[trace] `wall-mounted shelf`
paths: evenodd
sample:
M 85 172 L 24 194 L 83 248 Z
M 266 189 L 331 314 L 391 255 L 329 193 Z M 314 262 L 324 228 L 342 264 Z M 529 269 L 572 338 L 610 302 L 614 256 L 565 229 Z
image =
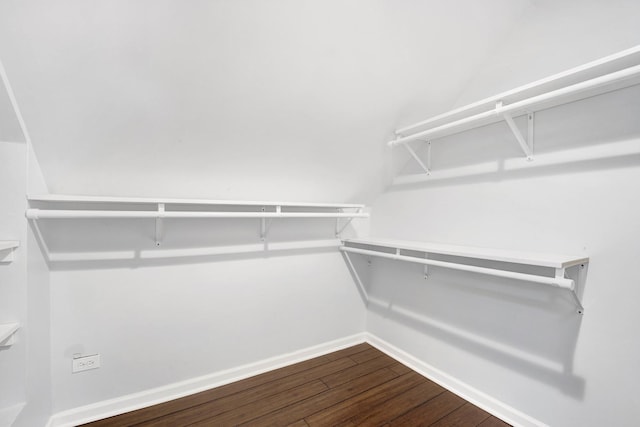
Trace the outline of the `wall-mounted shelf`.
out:
M 159 204 L 202 205 L 229 206 L 254 206 L 261 207 L 266 206 L 327 208 L 336 208 L 353 209 L 364 208 L 363 204 L 324 203 L 304 202 L 261 201 L 233 200 L 188 199 L 174 198 L 149 198 L 127 197 L 99 196 L 88 196 L 66 195 L 47 194 L 43 195 L 28 195 L 28 200 L 34 202 L 78 203 L 126 204 L 148 204 L 155 205 Z
M 340 234 L 352 219 L 369 217 L 368 213 L 362 212 L 364 205 L 357 204 L 291 202 L 188 199 L 109 197 L 55 195 L 35 195 L 28 197 L 30 204 L 47 205 L 49 209 L 33 208 L 26 209 L 26 217 L 31 220 L 48 219 L 102 219 L 109 218 L 132 219 L 156 219 L 156 244 L 159 245 L 162 232 L 162 220 L 173 218 L 193 219 L 216 218 L 232 218 L 261 219 L 261 238 L 265 238 L 268 231 L 270 220 L 284 218 L 324 218 L 336 220 L 336 237 Z M 68 205 L 83 206 L 83 208 L 68 209 Z M 199 209 L 186 210 L 184 206 L 199 207 Z M 340 219 L 345 219 L 346 223 L 340 224 Z M 100 204 L 100 210 L 93 207 Z
M 19 323 L 8 323 L 4 324 L 0 324 L 0 347 L 4 347 L 12 345 L 15 343 L 15 335 L 18 330 L 20 326 Z
M 404 145 L 426 174 L 430 174 L 430 158 L 423 162 L 408 143 L 414 141 L 430 142 L 435 139 L 502 121 L 507 123 L 527 158 L 531 161 L 533 154 L 533 138 L 534 112 L 620 89 L 640 84 L 640 45 L 514 89 L 453 110 L 396 130 L 396 138 L 388 142 L 389 146 Z M 528 126 L 527 139 L 522 134 L 512 118 L 526 115 Z M 431 157 L 429 149 L 427 156 Z
M 0 263 L 6 263 L 14 261 L 14 252 L 19 246 L 19 241 L 0 241 Z
M 353 253 L 362 255 L 380 257 L 395 260 L 422 264 L 426 266 L 432 266 L 459 270 L 543 284 L 568 290 L 574 298 L 578 307 L 578 313 L 582 314 L 584 310 L 576 292 L 576 285 L 574 280 L 565 276 L 566 269 L 578 265 L 583 266 L 589 262 L 589 258 L 585 256 L 573 256 L 543 253 L 518 252 L 495 249 L 450 245 L 437 243 L 427 243 L 373 238 L 344 240 L 341 250 L 346 253 Z M 518 272 L 505 269 L 482 267 L 465 263 L 465 259 L 471 259 L 549 268 L 554 269 L 554 276 L 550 276 Z M 429 259 L 430 255 L 454 257 L 446 260 Z

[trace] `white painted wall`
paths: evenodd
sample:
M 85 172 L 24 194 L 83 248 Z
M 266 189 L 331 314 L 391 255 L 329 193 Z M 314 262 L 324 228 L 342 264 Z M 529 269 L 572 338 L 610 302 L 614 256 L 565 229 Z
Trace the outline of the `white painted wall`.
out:
M 38 224 L 50 255 L 51 281 L 51 364 L 53 409 L 54 413 L 212 374 L 315 346 L 363 332 L 365 317 L 364 305 L 335 244 L 335 220 L 319 219 L 274 220 L 265 243 L 260 242 L 260 220 L 204 220 L 165 220 L 162 245 L 155 247 L 154 220 L 40 220 Z M 72 357 L 76 354 L 101 353 L 101 369 L 75 374 L 71 372 Z M 288 245 L 302 245 L 301 249 L 273 250 Z M 321 247 L 328 239 L 334 243 L 333 247 Z
M 364 331 L 364 306 L 337 249 L 304 250 L 219 256 L 208 256 L 53 263 L 51 276 L 53 405 L 55 412 L 221 371 L 313 346 Z M 126 245 L 147 245 L 146 251 L 154 242 L 141 223 L 77 224 L 43 224 L 43 232 L 55 252 L 61 253 L 84 238 L 85 252 L 98 251 L 127 239 Z M 175 240 L 185 239 L 189 241 L 188 247 L 215 246 L 216 234 L 234 236 L 236 243 L 244 238 L 258 240 L 257 221 L 228 222 L 169 223 L 162 250 L 167 251 L 180 246 Z M 101 353 L 103 366 L 98 370 L 71 374 L 71 358 L 74 353 Z M 271 230 L 275 239 L 292 226 L 277 224 Z
M 29 426 L 45 425 L 51 413 L 50 341 L 49 320 L 49 270 L 24 216 L 27 203 L 25 195 L 29 186 L 33 191 L 46 192 L 47 188 L 42 178 L 37 160 L 22 131 L 4 85 L 0 83 L 0 161 L 0 240 L 19 240 L 20 246 L 15 253 L 15 261 L 11 263 L 0 263 L 0 323 L 19 322 L 21 327 L 17 334 L 17 344 L 0 348 L 0 425 Z
M 586 310 L 583 318 L 576 314 L 569 296 L 557 289 L 432 268 L 429 280 L 423 280 L 421 267 L 377 260 L 372 267 L 371 296 L 392 305 L 385 308 L 372 306 L 367 315 L 367 330 L 465 383 L 551 426 L 635 425 L 640 414 L 635 393 L 640 346 L 628 327 L 640 321 L 634 306 L 640 292 L 632 265 L 640 254 L 637 238 L 640 232 L 640 121 L 640 86 L 536 114 L 536 159 L 547 166 L 519 168 L 525 161 L 505 123 L 432 142 L 434 178 L 424 183 L 389 188 L 373 205 L 372 236 L 556 253 L 587 254 L 591 257 L 585 288 L 580 290 Z M 632 16 L 638 16 L 640 6 L 629 2 L 557 2 L 546 11 L 536 11 L 495 55 L 502 63 L 489 63 L 459 99 L 468 101 L 509 88 L 502 81 L 522 83 L 561 70 L 556 67 L 559 62 L 570 66 L 635 45 L 640 37 Z M 465 166 L 465 173 L 450 173 L 454 168 Z M 439 180 L 438 172 L 450 174 Z
M 17 240 L 21 242 L 21 246 L 15 254 L 16 258 L 13 263 L 0 263 L 0 323 L 9 323 L 18 322 L 25 326 L 27 318 L 27 297 L 26 293 L 27 277 L 26 270 L 27 260 L 25 244 L 27 229 L 23 214 L 26 204 L 24 193 L 26 186 L 25 176 L 26 152 L 24 144 L 0 141 L 0 157 L 1 161 L 0 174 L 0 240 Z M 17 342 L 9 347 L 0 347 L 0 413 L 7 408 L 26 402 L 26 386 L 25 381 L 27 348 L 24 329 L 17 334 Z
M 28 226 L 24 250 L 27 258 L 26 269 L 26 322 L 24 332 L 27 344 L 25 381 L 26 387 L 26 406 L 14 423 L 14 427 L 28 427 L 44 425 L 50 417 L 52 409 L 51 352 L 51 334 L 50 277 L 48 265 L 40 246 L 36 231 L 31 223 Z M 28 143 L 25 148 L 28 152 L 28 167 L 24 170 L 27 177 L 27 191 L 42 193 L 48 190 L 42 176 L 37 158 Z M 24 202 L 20 207 L 19 215 L 23 216 Z
M 372 201 L 388 180 L 391 157 L 385 143 L 394 127 L 638 43 L 636 1 L 571 1 L 349 2 L 280 1 L 276 2 L 102 2 L 32 0 L 0 4 L 0 53 L 13 82 L 51 191 L 82 194 L 339 201 Z M 434 149 L 434 170 L 491 162 L 498 171 L 389 190 L 376 202 L 373 232 L 381 236 L 543 251 L 588 253 L 593 259 L 584 293 L 586 316 L 576 318 L 569 299 L 553 290 L 437 271 L 424 283 L 418 268 L 376 262 L 370 290 L 374 296 L 430 317 L 419 322 L 372 308 L 365 317 L 369 331 L 469 384 L 545 422 L 555 425 L 624 425 L 639 415 L 631 396 L 638 346 L 623 332 L 638 321 L 632 306 L 638 294 L 630 264 L 638 255 L 636 219 L 640 203 L 633 186 L 638 180 L 638 88 L 537 115 L 537 153 L 563 159 L 559 166 L 500 173 L 501 159 L 517 157 L 518 149 L 503 126 L 445 140 Z M 51 281 L 23 217 L 25 147 L 13 144 L 0 145 L 3 179 L 0 183 L 4 233 L 27 242 L 28 253 L 7 269 L 0 265 L 0 314 L 26 322 L 28 335 L 8 352 L 0 352 L 0 408 L 27 400 L 34 405 L 18 421 L 23 425 L 38 425 L 50 408 L 55 412 L 248 363 L 360 332 L 365 329 L 362 303 L 341 256 L 334 251 L 316 250 L 222 256 L 144 257 L 153 251 L 153 223 L 136 221 L 42 222 L 43 237 L 53 252 L 72 260 L 52 263 Z M 169 222 L 162 251 L 257 243 L 257 221 Z M 272 229 L 272 240 L 322 239 L 332 235 L 333 224 L 292 222 Z M 72 376 L 70 359 L 75 352 L 103 354 L 103 368 Z M 19 139 L 15 121 L 0 114 L 0 134 Z M 39 366 L 25 375 L 27 363 Z
M 25 115 L 44 172 L 53 192 L 80 194 L 255 199 L 370 202 L 389 181 L 389 157 L 385 144 L 397 120 L 435 106 L 435 99 L 449 104 L 494 47 L 507 34 L 529 0 L 396 1 L 341 0 L 211 1 L 115 1 L 105 2 L 28 0 L 21 2 L 3 2 L 0 6 L 0 50 Z

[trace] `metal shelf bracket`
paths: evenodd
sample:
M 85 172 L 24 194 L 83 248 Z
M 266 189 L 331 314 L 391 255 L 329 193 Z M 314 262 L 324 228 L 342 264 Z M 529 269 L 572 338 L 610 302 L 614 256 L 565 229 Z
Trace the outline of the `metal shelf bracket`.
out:
M 427 158 L 426 163 L 421 160 L 413 148 L 407 143 L 401 143 L 408 151 L 412 157 L 419 165 L 426 175 L 431 175 L 431 142 L 427 141 L 423 141 L 427 143 Z M 399 134 L 396 138 L 400 138 Z
M 509 113 L 502 112 L 503 106 L 502 101 L 497 101 L 495 109 L 496 113 L 505 120 L 516 139 L 519 145 L 523 151 L 528 161 L 533 161 L 534 131 L 534 113 L 530 111 L 527 115 L 527 138 L 526 140 L 515 123 L 511 114 Z
M 261 218 L 261 230 L 260 237 L 262 242 L 266 241 L 267 236 L 272 224 L 273 219 L 269 218 Z M 261 210 L 262 212 L 266 212 L 266 207 L 262 207 Z M 282 207 L 278 206 L 278 212 L 280 212 L 280 208 Z
M 345 223 L 341 226 L 340 223 L 340 218 L 336 218 L 335 236 L 339 238 L 341 238 L 340 237 L 342 233 L 352 221 L 354 217 L 351 217 L 346 219 Z M 358 214 L 362 212 L 362 208 L 358 208 L 356 211 Z M 345 209 L 339 208 L 338 211 L 339 213 L 343 213 Z
M 584 314 L 584 308 L 576 292 L 575 279 L 572 286 L 568 290 L 573 299 L 576 304 L 577 308 L 576 310 L 578 314 Z M 566 268 L 555 268 L 555 277 L 561 279 L 567 278 L 566 272 Z M 584 265 L 581 265 L 580 268 L 584 268 Z
M 165 203 L 158 203 L 158 216 L 155 220 L 155 243 L 158 247 L 161 245 L 163 233 L 163 218 L 165 210 Z

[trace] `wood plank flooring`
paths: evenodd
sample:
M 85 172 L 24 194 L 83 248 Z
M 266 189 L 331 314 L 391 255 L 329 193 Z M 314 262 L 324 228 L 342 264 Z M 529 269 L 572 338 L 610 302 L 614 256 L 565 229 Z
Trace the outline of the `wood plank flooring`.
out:
M 293 426 L 297 427 L 330 426 L 456 426 L 504 427 L 509 425 L 435 384 L 367 344 L 361 344 L 349 348 L 233 383 L 172 401 L 87 424 L 92 427 L 157 426 Z

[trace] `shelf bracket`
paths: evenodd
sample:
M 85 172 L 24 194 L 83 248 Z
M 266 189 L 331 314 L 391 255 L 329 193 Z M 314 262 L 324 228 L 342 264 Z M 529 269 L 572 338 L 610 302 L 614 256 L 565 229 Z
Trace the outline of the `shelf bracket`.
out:
M 158 203 L 158 216 L 155 221 L 155 243 L 158 248 L 161 244 L 163 232 L 163 221 L 162 217 L 164 216 L 165 208 L 165 203 Z
M 584 308 L 576 292 L 575 285 L 574 281 L 574 286 L 568 290 L 573 299 L 577 306 L 577 313 L 582 315 L 584 312 Z M 566 276 L 566 268 L 555 268 L 555 277 L 563 280 Z
M 4 249 L 0 250 L 0 263 L 10 263 L 14 261 L 15 261 L 15 257 L 14 252 L 15 252 L 15 248 L 7 248 L 9 249 Z
M 429 265 L 425 264 L 424 263 L 423 270 L 423 277 L 426 281 L 429 277 Z M 429 253 L 425 253 L 424 257 L 427 259 L 429 258 Z
M 408 151 L 413 158 L 419 165 L 423 170 L 426 175 L 430 175 L 431 173 L 430 169 L 431 157 L 431 142 L 425 141 L 427 144 L 427 160 L 426 164 L 421 160 L 413 148 L 406 142 L 402 144 Z
M 352 216 L 351 218 L 347 218 L 345 223 L 341 226 L 340 225 L 340 218 L 336 218 L 336 221 L 335 236 L 339 238 L 340 237 L 342 233 L 352 221 L 354 219 Z M 362 212 L 362 208 L 358 208 L 356 212 L 358 214 Z M 339 214 L 340 213 L 344 212 L 344 210 L 340 208 L 338 210 Z
M 16 334 L 20 326 L 18 323 L 10 323 L 6 324 L 0 324 L 0 348 L 10 346 L 16 343 Z
M 273 221 L 272 219 L 262 218 L 261 219 L 261 230 L 260 237 L 262 242 L 266 241 L 266 238 Z M 262 206 L 261 210 L 262 212 L 266 212 L 266 208 Z
M 534 134 L 533 130 L 534 120 L 534 112 L 527 113 L 528 138 L 526 141 L 510 114 L 501 112 L 502 106 L 503 106 L 502 102 L 496 102 L 496 112 L 505 120 L 527 158 L 528 162 L 533 160 L 533 150 Z

